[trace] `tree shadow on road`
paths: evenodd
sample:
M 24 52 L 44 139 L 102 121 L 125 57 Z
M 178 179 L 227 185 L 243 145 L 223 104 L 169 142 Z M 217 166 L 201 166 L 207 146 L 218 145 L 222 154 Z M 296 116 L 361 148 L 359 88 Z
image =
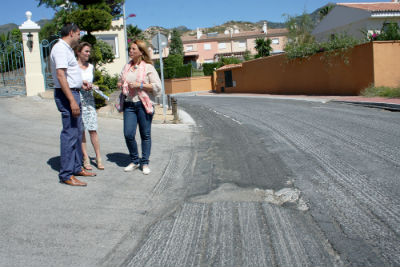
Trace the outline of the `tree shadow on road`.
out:
M 49 164 L 51 168 L 56 171 L 59 172 L 60 168 L 60 156 L 55 156 L 57 157 L 50 158 L 47 162 L 48 166 Z
M 121 153 L 117 152 L 118 153 L 110 153 L 106 155 L 108 161 L 117 164 L 117 166 L 122 167 L 124 167 L 128 165 L 131 161 L 129 155 L 125 153 Z

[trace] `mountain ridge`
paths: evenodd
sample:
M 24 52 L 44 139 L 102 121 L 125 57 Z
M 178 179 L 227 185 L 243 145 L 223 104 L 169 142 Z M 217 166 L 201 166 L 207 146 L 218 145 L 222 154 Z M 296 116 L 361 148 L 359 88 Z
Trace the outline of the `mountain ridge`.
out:
M 211 27 L 202 27 L 201 30 L 205 33 L 209 33 L 216 32 L 220 33 L 224 32 L 226 28 L 231 27 L 237 27 L 241 31 L 248 31 L 261 30 L 265 21 L 267 22 L 269 29 L 283 28 L 287 27 L 285 22 L 272 22 L 265 20 L 261 20 L 257 22 L 241 21 L 236 21 L 232 20 L 224 23 L 220 25 L 216 25 Z M 174 30 L 178 30 L 182 36 L 195 35 L 196 33 L 196 29 L 190 29 L 183 25 L 176 27 L 170 28 L 166 28 L 159 26 L 151 26 L 142 31 L 146 37 L 155 35 L 159 31 L 163 34 L 167 35 Z M 320 10 L 329 5 L 333 5 L 335 4 L 330 2 L 325 5 L 319 8 L 308 14 L 313 22 L 314 26 L 320 21 Z M 15 28 L 19 28 L 19 25 L 12 23 L 0 25 L 0 34 L 6 33 L 10 31 Z M 43 27 L 47 23 L 51 21 L 47 19 L 43 19 L 36 22 L 39 26 Z M 296 19 L 302 15 L 292 16 Z
M 257 22 L 239 21 L 235 21 L 231 20 L 233 21 L 228 21 L 220 25 L 209 27 L 204 27 L 200 28 L 203 33 L 211 33 L 215 32 L 222 33 L 224 32 L 226 28 L 236 26 L 239 31 L 248 31 L 261 30 L 265 21 L 269 29 L 286 28 L 286 22 L 271 22 L 267 20 L 261 20 Z M 176 27 L 170 29 L 159 26 L 151 26 L 144 30 L 143 31 L 145 36 L 149 38 L 155 34 L 159 31 L 163 34 L 167 36 L 171 31 L 176 29 L 180 32 L 182 36 L 192 36 L 196 34 L 197 29 L 190 29 L 183 25 Z M 304 13 L 309 15 L 315 27 L 320 21 L 320 11 L 327 6 L 335 4 L 330 2 L 319 8 L 310 13 Z M 298 18 L 303 15 L 296 15 L 292 18 Z
M 0 34 L 6 34 L 12 30 L 21 26 L 14 23 L 9 23 L 7 24 L 0 25 Z M 36 22 L 41 28 L 47 23 L 51 21 L 51 20 L 46 19 L 42 19 Z

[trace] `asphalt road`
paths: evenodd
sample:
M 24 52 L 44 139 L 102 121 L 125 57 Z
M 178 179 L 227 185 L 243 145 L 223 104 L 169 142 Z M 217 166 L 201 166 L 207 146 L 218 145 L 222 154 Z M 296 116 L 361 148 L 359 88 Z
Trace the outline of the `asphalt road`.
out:
M 254 98 L 196 96 L 178 98 L 178 105 L 195 119 L 196 125 L 153 125 L 152 173 L 145 177 L 138 172 L 126 173 L 121 170 L 127 163 L 127 154 L 122 135 L 122 120 L 99 117 L 99 132 L 106 169 L 95 178 L 83 179 L 89 183 L 88 188 L 73 188 L 57 183 L 60 121 L 54 102 L 35 98 L 0 98 L 0 171 L 0 266 L 133 266 L 138 267 L 235 266 L 400 266 L 400 207 L 399 203 L 400 163 L 400 120 L 399 113 L 345 104 Z
M 400 180 L 400 118 L 399 113 L 345 104 L 251 98 L 195 96 L 178 98 L 179 106 L 191 115 L 196 122 L 192 139 L 192 159 L 184 174 L 185 199 L 176 211 L 150 227 L 147 236 L 125 262 L 123 266 L 400 266 L 400 202 L 399 198 Z

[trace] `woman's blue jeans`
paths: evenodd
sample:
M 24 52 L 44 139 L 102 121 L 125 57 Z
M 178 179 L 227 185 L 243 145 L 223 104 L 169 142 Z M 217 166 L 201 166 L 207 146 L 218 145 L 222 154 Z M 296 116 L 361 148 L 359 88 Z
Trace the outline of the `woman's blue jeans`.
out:
M 124 102 L 124 133 L 126 144 L 128 148 L 132 164 L 140 164 L 141 166 L 149 164 L 149 160 L 151 149 L 151 125 L 153 117 L 153 114 L 147 114 L 143 105 L 141 102 Z M 137 143 L 135 139 L 137 125 L 139 125 L 139 129 L 141 140 L 141 146 L 142 156 L 143 157 L 139 158 Z

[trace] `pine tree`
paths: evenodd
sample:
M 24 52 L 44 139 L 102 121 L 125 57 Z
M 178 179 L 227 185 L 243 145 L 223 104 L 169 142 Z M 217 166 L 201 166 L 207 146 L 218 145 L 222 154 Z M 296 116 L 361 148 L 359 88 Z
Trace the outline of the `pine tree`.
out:
M 180 34 L 177 30 L 174 29 L 172 32 L 171 39 L 171 41 L 169 49 L 169 53 L 172 55 L 179 55 L 183 56 L 184 54 L 183 45 Z

